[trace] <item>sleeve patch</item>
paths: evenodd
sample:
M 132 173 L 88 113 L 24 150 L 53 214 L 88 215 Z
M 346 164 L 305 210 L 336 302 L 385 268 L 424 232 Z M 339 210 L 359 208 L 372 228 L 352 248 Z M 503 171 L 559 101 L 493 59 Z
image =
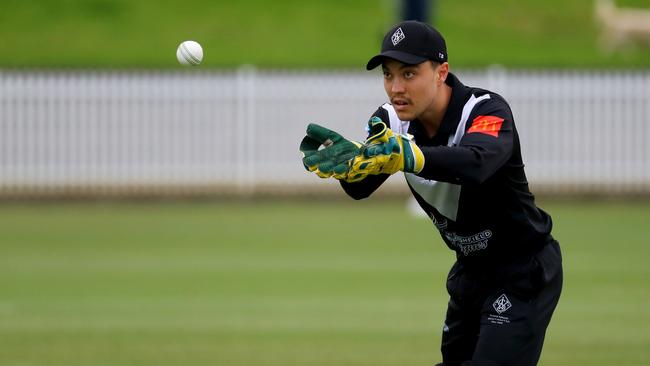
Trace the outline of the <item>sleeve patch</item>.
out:
M 499 132 L 503 123 L 504 119 L 496 116 L 478 116 L 473 120 L 472 124 L 467 133 L 481 133 L 493 136 L 494 137 L 498 137 Z

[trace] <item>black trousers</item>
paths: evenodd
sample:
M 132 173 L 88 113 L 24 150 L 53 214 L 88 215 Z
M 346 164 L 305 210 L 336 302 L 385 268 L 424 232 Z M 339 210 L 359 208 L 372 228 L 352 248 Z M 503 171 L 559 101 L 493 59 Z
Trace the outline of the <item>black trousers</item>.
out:
M 562 286 L 562 264 L 559 244 L 553 239 L 533 256 L 524 260 L 513 268 L 495 273 L 472 269 L 456 261 L 450 272 L 447 281 L 447 289 L 450 296 L 442 338 L 441 350 L 445 366 L 471 365 L 520 366 L 536 365 L 540 356 L 546 330 L 559 299 Z

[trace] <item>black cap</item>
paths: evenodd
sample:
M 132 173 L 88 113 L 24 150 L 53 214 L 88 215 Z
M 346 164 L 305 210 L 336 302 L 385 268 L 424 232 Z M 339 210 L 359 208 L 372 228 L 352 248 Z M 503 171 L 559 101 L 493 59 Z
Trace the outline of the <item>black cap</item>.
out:
M 399 23 L 394 26 L 385 36 L 382 43 L 381 53 L 371 58 L 367 64 L 366 69 L 371 70 L 382 64 L 384 58 L 391 58 L 407 64 L 415 65 L 425 61 L 430 60 L 442 63 L 447 61 L 447 52 L 445 40 L 440 33 L 428 24 L 421 22 L 410 20 Z

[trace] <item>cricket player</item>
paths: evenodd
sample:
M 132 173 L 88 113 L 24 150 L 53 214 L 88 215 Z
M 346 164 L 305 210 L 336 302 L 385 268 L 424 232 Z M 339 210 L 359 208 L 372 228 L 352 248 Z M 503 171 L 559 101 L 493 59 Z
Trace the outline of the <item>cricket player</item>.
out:
M 423 210 L 428 214 L 447 246 L 457 254 L 447 278 L 448 306 L 442 333 L 442 366 L 497 365 L 521 366 L 536 365 L 540 357 L 546 330 L 559 299 L 562 286 L 562 269 L 559 243 L 551 236 L 552 218 L 537 206 L 529 189 L 521 154 L 520 142 L 511 109 L 503 97 L 488 90 L 466 86 L 450 72 L 446 44 L 441 34 L 429 25 L 414 20 L 396 24 L 384 37 L 380 53 L 369 60 L 367 70 L 382 67 L 384 86 L 389 102 L 379 107 L 372 115 L 367 125 L 368 137 L 363 143 L 351 141 L 322 126 L 310 124 L 301 146 L 304 167 L 320 176 L 339 178 L 343 190 L 354 199 L 362 199 L 371 195 L 390 175 L 402 170 L 411 192 Z M 401 233 L 401 237 L 408 240 L 408 233 Z

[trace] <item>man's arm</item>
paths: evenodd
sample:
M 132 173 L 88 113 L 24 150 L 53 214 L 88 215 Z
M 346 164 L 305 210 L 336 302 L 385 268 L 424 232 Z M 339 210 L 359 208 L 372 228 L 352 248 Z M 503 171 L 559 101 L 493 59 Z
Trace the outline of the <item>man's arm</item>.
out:
M 506 103 L 497 97 L 479 105 L 467 121 L 466 131 L 458 146 L 450 146 L 420 147 L 425 159 L 424 168 L 417 174 L 423 178 L 459 184 L 480 184 L 491 176 L 508 161 L 512 153 L 515 133 L 512 115 Z
M 379 175 L 370 175 L 360 182 L 350 183 L 344 181 L 340 181 L 341 186 L 346 193 L 347 194 L 354 199 L 357 200 L 363 199 L 368 197 L 376 190 L 381 186 L 390 175 L 388 174 L 381 174 Z

